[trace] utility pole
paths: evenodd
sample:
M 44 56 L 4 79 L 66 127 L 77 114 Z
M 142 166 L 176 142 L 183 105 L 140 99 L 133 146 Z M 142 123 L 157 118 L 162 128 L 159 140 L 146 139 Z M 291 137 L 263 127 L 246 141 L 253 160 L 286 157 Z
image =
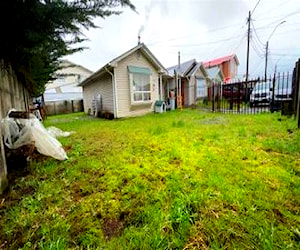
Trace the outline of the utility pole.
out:
M 246 71 L 246 82 L 248 81 L 249 67 L 249 54 L 250 38 L 250 30 L 251 32 L 250 28 L 251 16 L 251 11 L 249 11 L 249 16 L 247 21 L 248 23 L 247 39 L 247 56 Z
M 282 24 L 286 22 L 287 21 L 283 21 L 281 22 L 275 26 L 275 27 L 269 37 L 266 43 L 266 49 L 265 64 L 265 82 L 267 78 L 267 69 L 268 57 L 269 41 L 277 28 Z M 276 72 L 276 69 L 275 70 Z
M 268 55 L 268 47 L 269 43 L 267 40 L 266 44 L 266 48 L 265 63 L 265 81 L 267 81 L 267 69 Z
M 253 10 L 251 11 L 253 12 L 249 11 L 248 21 L 247 19 L 248 24 L 247 37 L 247 56 L 246 73 L 246 82 L 248 81 L 249 71 L 249 55 L 250 39 L 251 31 L 250 27 L 251 21 L 251 13 L 253 14 L 255 10 L 260 2 L 260 0 L 258 0 L 258 1 L 255 6 Z

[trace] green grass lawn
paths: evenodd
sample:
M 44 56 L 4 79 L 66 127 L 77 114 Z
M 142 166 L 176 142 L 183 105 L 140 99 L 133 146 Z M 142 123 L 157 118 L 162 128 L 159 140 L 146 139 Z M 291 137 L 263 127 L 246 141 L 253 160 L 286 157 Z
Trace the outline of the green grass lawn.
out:
M 241 115 L 226 115 L 207 113 L 187 109 L 161 114 L 151 114 L 143 117 L 115 120 L 92 119 L 82 114 L 63 115 L 47 118 L 45 126 L 55 126 L 65 131 L 76 131 L 69 138 L 59 138 L 68 155 L 69 159 L 63 162 L 44 157 L 34 159 L 26 174 L 15 179 L 8 193 L 0 199 L 0 249 L 97 249 L 296 249 L 300 249 L 300 132 L 297 128 L 295 120 L 275 114 Z

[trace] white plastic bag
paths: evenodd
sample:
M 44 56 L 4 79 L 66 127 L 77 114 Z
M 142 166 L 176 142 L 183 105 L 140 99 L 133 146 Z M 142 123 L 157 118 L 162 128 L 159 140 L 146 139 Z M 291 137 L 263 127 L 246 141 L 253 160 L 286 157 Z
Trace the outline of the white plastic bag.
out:
M 21 119 L 9 118 L 8 116 L 2 120 L 2 131 L 5 145 L 11 149 L 16 149 L 22 146 L 30 144 L 34 144 L 38 152 L 45 155 L 50 156 L 56 159 L 61 160 L 69 159 L 68 158 L 60 142 L 50 135 L 39 120 L 35 116 L 31 114 L 29 119 Z
M 48 127 L 47 130 L 49 134 L 55 138 L 62 137 L 67 137 L 76 132 L 72 131 L 68 132 L 65 132 L 56 127 L 52 126 L 50 127 Z

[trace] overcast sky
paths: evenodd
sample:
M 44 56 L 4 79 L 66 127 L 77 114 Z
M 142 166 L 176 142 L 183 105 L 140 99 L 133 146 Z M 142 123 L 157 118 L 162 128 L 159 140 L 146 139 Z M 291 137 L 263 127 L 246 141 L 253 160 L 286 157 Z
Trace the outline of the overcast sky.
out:
M 82 45 L 90 47 L 84 51 L 67 57 L 69 60 L 95 71 L 116 57 L 137 45 L 139 31 L 141 36 L 141 42 L 145 43 L 152 52 L 163 65 L 167 67 L 177 64 L 178 51 L 181 51 L 181 62 L 196 58 L 197 61 L 205 61 L 234 53 L 238 56 L 240 62 L 238 74 L 240 78 L 245 74 L 246 68 L 247 36 L 247 22 L 248 12 L 252 11 L 250 58 L 249 74 L 254 77 L 264 75 L 265 59 L 265 43 L 269 40 L 269 47 L 268 74 L 273 73 L 277 64 L 277 71 L 292 71 L 296 61 L 300 56 L 300 0 L 259 0 L 232 0 L 131 0 L 137 9 L 138 14 L 129 9 L 124 9 L 122 14 L 104 19 L 97 19 L 96 24 L 102 28 L 83 31 L 89 40 Z

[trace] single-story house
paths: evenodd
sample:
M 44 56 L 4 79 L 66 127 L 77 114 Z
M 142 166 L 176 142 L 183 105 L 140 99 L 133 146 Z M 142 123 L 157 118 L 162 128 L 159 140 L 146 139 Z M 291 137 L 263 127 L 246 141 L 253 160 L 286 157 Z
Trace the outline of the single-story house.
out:
M 154 110 L 155 101 L 160 100 L 162 95 L 162 76 L 167 73 L 164 67 L 146 46 L 146 45 L 140 42 L 137 46 L 114 59 L 102 67 L 78 85 L 83 87 L 84 112 L 89 114 L 98 115 L 98 113 L 106 114 L 109 113 L 115 118 L 136 116 L 148 113 Z
M 216 68 L 216 67 L 220 69 L 224 78 L 223 80 L 225 83 L 229 83 L 232 79 L 235 79 L 238 71 L 239 61 L 236 55 L 234 54 L 226 56 L 225 56 L 215 59 L 207 61 L 203 63 L 205 68 L 208 69 L 212 68 Z
M 74 63 L 67 60 L 62 60 L 60 67 L 61 68 L 54 73 L 54 80 L 50 81 L 46 84 L 46 89 L 44 93 L 44 98 L 45 102 L 57 101 L 76 100 L 83 100 L 82 87 L 77 85 L 93 73 L 92 71 L 80 65 Z
M 179 54 L 178 60 L 178 64 L 174 66 L 167 68 L 168 74 L 167 76 L 164 76 L 164 85 L 166 89 L 164 99 L 167 100 L 170 96 L 170 92 L 175 93 L 176 99 L 176 105 L 177 107 L 194 105 L 198 99 L 204 98 L 207 94 L 207 90 L 210 84 L 210 80 L 202 62 L 198 62 L 194 59 L 181 63 Z

